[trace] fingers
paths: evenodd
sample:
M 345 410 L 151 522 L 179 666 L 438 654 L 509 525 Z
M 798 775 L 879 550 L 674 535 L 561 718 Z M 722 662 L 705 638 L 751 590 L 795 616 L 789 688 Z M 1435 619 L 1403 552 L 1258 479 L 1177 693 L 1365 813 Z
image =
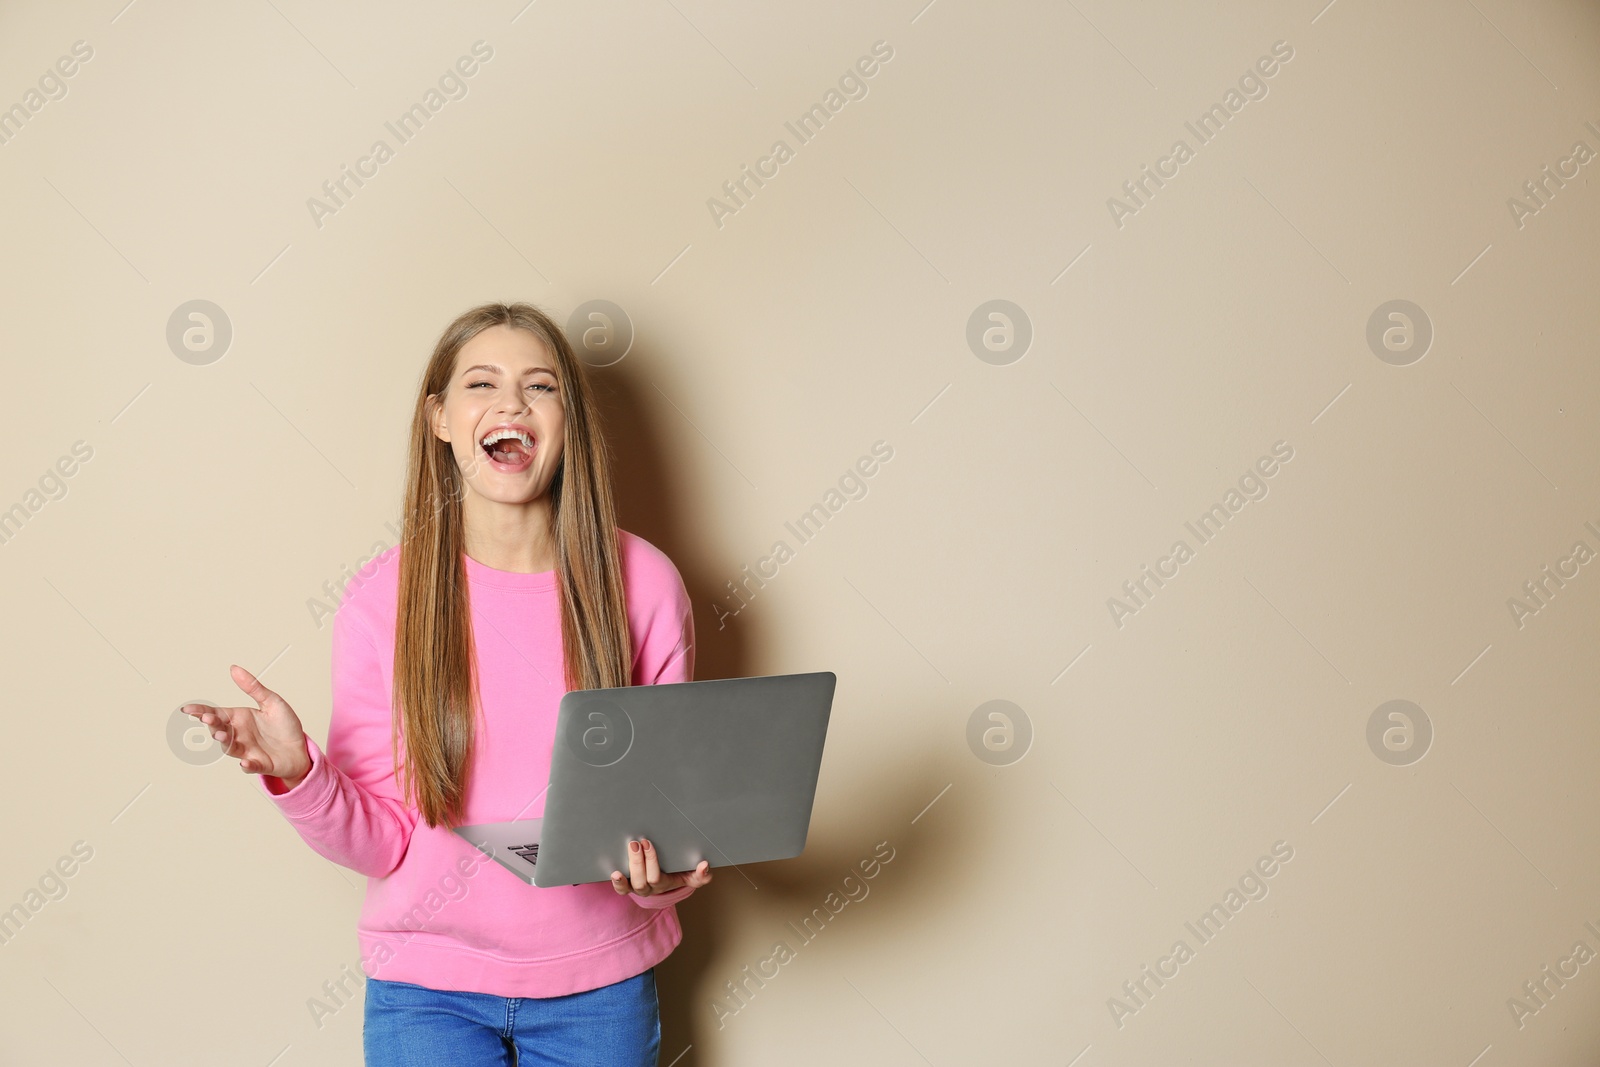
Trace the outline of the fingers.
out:
M 648 887 L 645 875 L 645 864 L 643 848 L 641 842 L 636 840 L 629 840 L 629 879 L 633 891 L 642 893 L 647 892 Z
M 250 708 L 228 708 L 199 704 L 187 704 L 180 709 L 209 727 L 212 736 L 221 743 L 228 755 L 237 755 L 231 749 L 237 733 L 241 730 L 247 730 L 250 739 L 254 738 L 252 716 L 256 709 Z
M 235 664 L 230 667 L 230 672 L 238 686 L 259 705 L 264 706 L 266 701 L 276 695 L 272 690 L 265 686 L 252 674 L 241 666 Z
M 626 890 L 646 895 L 662 890 L 663 875 L 660 869 L 658 855 L 648 839 L 629 840 L 629 873 L 626 883 Z M 620 872 L 613 872 L 612 885 L 623 892 Z
M 702 859 L 693 870 L 680 874 L 663 873 L 660 868 L 658 853 L 648 839 L 629 840 L 629 870 L 626 876 L 620 871 L 612 870 L 610 877 L 612 887 L 621 896 L 633 891 L 642 895 L 663 892 L 681 885 L 687 885 L 697 888 L 710 883 L 712 876 L 709 861 Z
M 180 710 L 200 720 L 209 726 L 216 726 L 220 724 L 227 724 L 230 720 L 234 711 L 243 709 L 222 708 L 203 704 L 186 704 Z
M 225 755 L 240 759 L 245 750 L 245 746 L 240 739 L 237 731 L 234 726 L 229 725 L 220 730 L 214 730 L 213 735 L 219 742 L 223 748 Z
M 245 773 L 265 773 L 268 767 L 264 754 L 258 746 L 235 739 L 234 743 L 227 747 L 225 754 L 236 757 L 239 761 L 239 769 Z
M 688 871 L 667 873 L 663 874 L 661 883 L 657 887 L 658 892 L 664 891 L 667 886 L 675 888 L 683 886 L 694 888 L 699 888 L 709 883 L 712 878 L 709 861 L 703 859 L 696 867 Z
M 204 723 L 225 754 L 240 760 L 240 769 L 247 773 L 262 773 L 267 768 L 261 753 L 254 743 L 254 731 L 246 729 L 252 722 L 245 713 L 255 710 L 247 708 L 223 708 L 200 704 L 183 705 L 181 710 Z M 248 736 L 241 737 L 241 731 Z
M 625 875 L 619 871 L 613 871 L 611 877 L 612 887 L 621 895 L 625 895 L 642 887 L 641 882 L 643 870 L 638 841 L 630 841 L 629 873 Z
M 222 743 L 225 750 L 231 745 L 233 738 L 233 712 L 240 709 L 233 709 L 191 704 L 183 706 L 182 710 L 205 724 L 210 730 L 212 737 Z

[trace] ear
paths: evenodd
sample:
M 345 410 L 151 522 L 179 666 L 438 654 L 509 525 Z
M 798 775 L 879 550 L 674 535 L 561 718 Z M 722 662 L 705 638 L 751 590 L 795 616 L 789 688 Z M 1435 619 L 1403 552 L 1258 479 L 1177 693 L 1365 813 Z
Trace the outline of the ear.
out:
M 443 410 L 438 394 L 429 394 L 427 401 L 429 426 L 432 432 L 437 438 L 446 442 L 451 441 L 445 422 Z

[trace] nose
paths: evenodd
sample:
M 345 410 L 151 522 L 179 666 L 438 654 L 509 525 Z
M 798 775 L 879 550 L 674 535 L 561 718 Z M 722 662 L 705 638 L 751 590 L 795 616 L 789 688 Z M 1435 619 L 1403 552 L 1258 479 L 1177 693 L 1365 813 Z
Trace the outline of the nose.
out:
M 511 394 L 508 398 L 505 390 L 501 390 L 500 395 L 497 399 L 497 411 L 508 418 L 526 411 L 531 413 L 531 402 L 519 385 L 513 383 L 508 387 Z

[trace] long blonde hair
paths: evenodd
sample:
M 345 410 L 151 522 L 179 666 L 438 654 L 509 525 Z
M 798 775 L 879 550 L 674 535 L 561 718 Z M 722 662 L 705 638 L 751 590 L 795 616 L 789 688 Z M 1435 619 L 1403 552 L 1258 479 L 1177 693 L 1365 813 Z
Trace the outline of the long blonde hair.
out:
M 429 826 L 460 824 L 473 745 L 479 692 L 465 568 L 462 499 L 467 488 L 450 443 L 439 439 L 431 430 L 429 394 L 446 395 L 460 347 L 484 329 L 498 324 L 525 330 L 540 338 L 552 355 L 566 426 L 561 462 L 549 488 L 564 657 L 564 682 L 568 690 L 624 686 L 631 683 L 631 653 L 608 453 L 600 418 L 586 374 L 560 327 L 537 307 L 519 302 L 482 304 L 463 313 L 444 329 L 422 376 L 412 424 L 402 533 L 394 657 L 394 721 L 395 767 L 403 797 L 417 808 Z

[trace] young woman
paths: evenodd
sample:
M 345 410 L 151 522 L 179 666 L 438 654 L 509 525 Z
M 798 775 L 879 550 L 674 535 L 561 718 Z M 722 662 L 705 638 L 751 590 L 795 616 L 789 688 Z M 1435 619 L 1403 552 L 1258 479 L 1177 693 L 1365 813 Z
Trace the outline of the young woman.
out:
M 606 883 L 535 889 L 483 857 L 450 827 L 541 816 L 559 698 L 568 690 L 691 680 L 694 660 L 693 616 L 680 574 L 660 549 L 615 525 L 608 456 L 585 372 L 558 325 L 533 306 L 486 304 L 463 313 L 442 333 L 424 373 L 412 421 L 402 538 L 350 580 L 332 626 L 332 704 L 326 753 L 307 737 L 290 705 L 239 665 L 231 673 L 256 708 L 186 707 L 261 786 L 313 850 L 369 878 L 358 933 L 366 982 L 363 1040 L 368 1067 L 408 1064 L 574 1064 L 637 1067 L 657 1064 L 659 1020 L 653 968 L 682 940 L 674 905 L 713 877 L 705 860 L 693 872 L 663 873 L 649 840 L 631 841 L 628 868 Z

